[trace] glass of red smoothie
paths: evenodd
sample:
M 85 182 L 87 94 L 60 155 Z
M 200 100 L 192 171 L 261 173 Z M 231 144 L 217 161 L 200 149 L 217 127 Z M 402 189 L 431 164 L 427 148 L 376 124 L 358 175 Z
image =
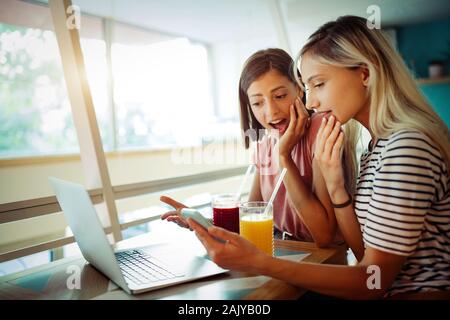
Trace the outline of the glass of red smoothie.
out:
M 239 209 L 240 199 L 238 199 L 236 193 L 229 193 L 227 194 L 218 194 L 213 196 L 211 204 L 213 211 L 213 223 L 214 225 L 239 234 Z

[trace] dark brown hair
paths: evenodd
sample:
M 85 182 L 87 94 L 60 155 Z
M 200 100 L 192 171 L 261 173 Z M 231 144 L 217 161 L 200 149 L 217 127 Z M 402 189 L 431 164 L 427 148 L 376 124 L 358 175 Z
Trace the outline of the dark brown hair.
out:
M 246 149 L 249 149 L 250 139 L 246 133 L 248 129 L 253 129 L 256 133 L 256 139 L 259 140 L 261 138 L 260 133 L 264 128 L 256 119 L 251 109 L 250 103 L 248 98 L 247 91 L 251 84 L 266 73 L 272 70 L 276 70 L 290 81 L 297 86 L 297 83 L 293 71 L 294 62 L 292 58 L 288 53 L 281 49 L 275 48 L 271 48 L 258 51 L 249 57 L 244 64 L 241 74 L 239 84 L 239 93 L 240 115 L 241 127 L 244 138 L 244 144 Z

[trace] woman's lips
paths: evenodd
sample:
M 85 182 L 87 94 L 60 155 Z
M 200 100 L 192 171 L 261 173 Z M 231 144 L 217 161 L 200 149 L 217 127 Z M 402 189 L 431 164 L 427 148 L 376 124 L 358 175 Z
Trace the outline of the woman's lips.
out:
M 272 128 L 273 128 L 279 131 L 280 134 L 282 134 L 286 131 L 289 124 L 289 121 L 286 119 L 283 120 L 275 124 L 271 124 Z

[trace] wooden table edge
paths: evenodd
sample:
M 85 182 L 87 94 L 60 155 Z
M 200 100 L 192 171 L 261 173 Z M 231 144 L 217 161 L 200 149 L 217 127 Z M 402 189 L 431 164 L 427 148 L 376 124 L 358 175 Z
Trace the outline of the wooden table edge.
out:
M 327 248 L 318 248 L 314 243 L 284 240 L 275 240 L 275 247 L 277 248 L 303 251 L 311 254 L 301 261 L 303 262 L 322 263 L 328 263 L 332 264 L 339 261 L 342 255 L 346 255 L 347 247 L 345 244 L 337 245 Z M 288 300 L 297 299 L 307 292 L 304 288 L 298 287 L 283 281 L 276 279 L 271 279 L 262 286 L 244 297 L 243 300 Z

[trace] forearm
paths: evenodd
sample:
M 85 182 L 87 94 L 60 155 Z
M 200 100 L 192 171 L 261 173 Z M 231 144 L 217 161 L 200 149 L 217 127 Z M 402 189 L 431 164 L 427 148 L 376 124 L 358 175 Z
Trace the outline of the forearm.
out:
M 307 227 L 315 241 L 318 243 L 327 243 L 331 242 L 335 232 L 335 222 L 330 220 L 324 207 L 314 193 L 306 186 L 294 161 L 289 157 L 280 157 L 280 164 L 287 169 L 287 173 L 284 179 L 284 184 L 290 199 L 300 217 Z
M 338 225 L 341 232 L 346 242 L 352 250 L 354 254 L 358 261 L 361 261 L 364 255 L 364 247 L 360 225 L 357 219 L 355 211 L 353 205 L 350 205 L 344 208 L 335 208 L 335 214 Z M 343 186 L 332 188 L 330 193 L 331 199 L 333 203 L 343 203 L 348 200 L 349 195 Z
M 250 192 L 248 199 L 249 203 L 251 201 L 263 201 L 262 196 L 260 194 L 256 193 Z
M 262 194 L 261 196 L 260 179 L 259 172 L 257 171 L 254 176 L 251 189 L 249 194 L 248 201 L 263 201 Z
M 258 263 L 257 272 L 289 283 L 297 286 L 323 294 L 346 299 L 368 299 L 381 298 L 385 292 L 379 289 L 370 290 L 367 285 L 367 279 L 371 275 L 367 273 L 367 268 L 361 265 L 355 266 L 343 266 L 289 261 L 266 256 L 264 263 Z

